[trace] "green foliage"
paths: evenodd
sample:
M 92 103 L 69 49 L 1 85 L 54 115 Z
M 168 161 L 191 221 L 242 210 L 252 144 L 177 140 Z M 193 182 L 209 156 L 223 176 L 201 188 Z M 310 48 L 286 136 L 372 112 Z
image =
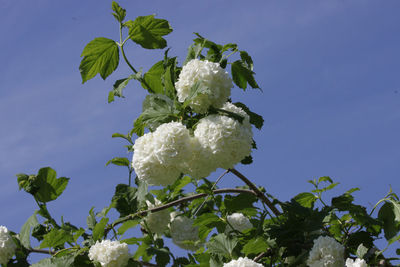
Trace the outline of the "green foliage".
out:
M 81 55 L 83 58 L 79 67 L 82 79 L 82 84 L 99 74 L 102 78 L 104 80 L 112 73 L 114 72 L 118 65 L 119 61 L 119 50 L 118 46 L 116 42 L 110 39 L 102 37 L 94 39 L 86 45 Z
M 345 246 L 345 257 L 357 257 L 365 259 L 370 266 L 378 266 L 383 259 L 388 264 L 397 258 L 386 258 L 382 255 L 387 248 L 379 249 L 375 240 L 386 238 L 388 246 L 400 240 L 400 199 L 391 191 L 369 211 L 364 207 L 355 203 L 353 193 L 359 189 L 353 188 L 325 202 L 326 192 L 336 189 L 337 184 L 328 175 L 308 181 L 314 187 L 308 192 L 301 192 L 286 202 L 282 202 L 241 178 L 248 186 L 242 187 L 219 189 L 216 183 L 205 178 L 198 180 L 183 174 L 171 185 L 149 191 L 148 185 L 139 179 L 131 186 L 131 176 L 134 171 L 128 157 L 114 157 L 106 163 L 128 168 L 129 184 L 117 184 L 110 205 L 96 213 L 92 207 L 86 220 L 86 229 L 74 225 L 61 219 L 59 224 L 52 216 L 46 203 L 55 200 L 62 194 L 70 178 L 57 177 L 56 171 L 48 167 L 40 169 L 37 175 L 17 174 L 18 187 L 34 197 L 38 208 L 22 227 L 19 234 L 11 233 L 17 247 L 15 256 L 6 266 L 29 266 L 28 258 L 29 254 L 45 248 L 54 255 L 30 266 L 42 267 L 51 266 L 101 266 L 88 258 L 88 252 L 91 246 L 104 239 L 114 239 L 134 246 L 134 253 L 126 266 L 145 266 L 152 262 L 159 266 L 221 266 L 230 260 L 245 256 L 254 259 L 265 266 L 304 266 L 315 239 L 321 236 L 330 236 Z M 118 68 L 120 51 L 125 61 L 133 73 L 125 75 L 115 82 L 108 96 L 108 103 L 114 102 L 115 97 L 124 97 L 123 91 L 132 80 L 136 80 L 149 94 L 144 98 L 141 115 L 134 121 L 133 128 L 127 134 L 113 133 L 112 138 L 121 138 L 128 142 L 127 150 L 132 153 L 134 144 L 133 135 L 142 136 L 147 129 L 153 131 L 161 124 L 179 120 L 193 133 L 199 120 L 211 114 L 221 114 L 243 123 L 243 116 L 226 110 L 210 107 L 205 114 L 195 114 L 189 105 L 195 97 L 212 93 L 213 88 L 209 88 L 200 81 L 192 86 L 188 97 L 184 103 L 179 102 L 175 86 L 181 72 L 177 57 L 169 57 L 169 49 L 164 50 L 164 57 L 153 65 L 147 72 L 137 71 L 129 61 L 123 47 L 130 40 L 146 49 L 164 49 L 168 42 L 163 38 L 173 31 L 168 21 L 151 15 L 125 21 L 127 11 L 113 1 L 111 5 L 114 18 L 118 21 L 120 38 L 119 42 L 103 37 L 96 38 L 88 43 L 83 50 L 80 71 L 83 83 L 99 74 L 104 80 Z M 254 76 L 254 62 L 250 55 L 233 43 L 218 44 L 197 33 L 189 50 L 183 65 L 194 58 L 218 63 L 225 69 L 230 63 L 232 79 L 237 86 L 245 91 L 248 85 L 254 88 L 259 88 Z M 187 240 L 182 243 L 199 246 L 198 251 L 179 258 L 164 244 L 164 240 L 173 236 L 170 228 L 161 233 L 151 230 L 149 217 L 161 212 L 175 212 L 174 216 L 188 216 L 194 223 L 187 228 L 198 234 L 199 241 Z M 242 213 L 254 226 L 239 232 L 226 217 L 234 213 Z M 236 106 L 241 108 L 249 115 L 250 123 L 259 130 L 265 122 L 262 116 L 253 112 L 243 102 L 234 102 Z M 30 236 L 35 237 L 39 243 L 36 250 L 32 248 Z M 252 164 L 253 158 L 249 156 L 242 160 L 242 164 Z M 149 211 L 147 200 L 158 207 Z M 141 235 L 135 237 L 132 229 L 141 230 Z M 124 29 L 129 32 L 124 40 Z M 117 212 L 108 214 L 113 207 Z M 258 148 L 253 139 L 253 149 Z
M 135 21 L 128 21 L 124 24 L 129 28 L 129 35 L 130 39 L 140 45 L 144 48 L 151 49 L 157 49 L 166 48 L 167 44 L 166 40 L 162 37 L 173 31 L 167 20 L 154 18 L 154 15 L 150 15 L 148 16 L 140 16 L 135 19 Z

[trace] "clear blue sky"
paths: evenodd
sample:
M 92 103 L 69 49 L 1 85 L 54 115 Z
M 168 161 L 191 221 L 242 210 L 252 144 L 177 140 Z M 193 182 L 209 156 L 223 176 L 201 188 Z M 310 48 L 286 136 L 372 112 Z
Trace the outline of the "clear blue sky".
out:
M 353 187 L 360 187 L 361 191 L 355 194 L 357 202 L 370 208 L 389 191 L 389 184 L 400 195 L 400 15 L 400 0 L 375 1 L 356 0 L 352 1 L 131 1 L 124 0 L 119 3 L 128 10 L 128 18 L 156 13 L 157 17 L 169 20 L 174 30 L 167 38 L 171 55 L 177 55 L 181 64 L 195 31 L 218 43 L 234 42 L 253 56 L 257 81 L 264 91 L 250 90 L 243 93 L 237 88 L 233 89 L 233 101 L 243 101 L 256 112 L 264 116 L 265 125 L 262 131 L 254 130 L 259 149 L 253 153 L 254 165 L 236 167 L 258 184 L 266 187 L 269 192 L 282 200 L 288 200 L 296 194 L 311 189 L 306 180 L 328 175 L 341 184 L 334 193 L 339 194 Z M 144 92 L 137 83 L 132 82 L 126 90 L 126 98 L 107 105 L 107 94 L 115 80 L 126 77 L 130 72 L 121 60 L 121 68 L 104 82 L 98 77 L 82 85 L 78 67 L 83 46 L 97 36 L 118 39 L 118 26 L 111 14 L 111 1 L 86 0 L 56 1 L 45 0 L 25 1 L 0 0 L 0 150 L 0 223 L 17 232 L 36 207 L 30 195 L 18 191 L 15 173 L 36 173 L 40 167 L 51 166 L 61 175 L 72 178 L 63 196 L 48 207 L 58 219 L 63 214 L 65 220 L 83 226 L 91 205 L 99 210 L 109 204 L 116 184 L 127 182 L 125 169 L 104 164 L 114 156 L 126 156 L 123 142 L 110 138 L 113 132 L 126 132 L 131 129 L 133 120 L 139 115 Z M 160 58 L 162 52 L 147 51 L 131 43 L 127 52 L 135 67 L 147 69 Z M 226 176 L 220 186 L 231 185 L 235 177 Z M 221 169 L 212 175 L 219 175 Z

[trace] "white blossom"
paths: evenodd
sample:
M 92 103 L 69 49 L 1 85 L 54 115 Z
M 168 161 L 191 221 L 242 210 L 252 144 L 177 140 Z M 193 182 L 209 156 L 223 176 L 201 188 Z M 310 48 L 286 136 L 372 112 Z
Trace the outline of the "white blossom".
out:
M 198 228 L 193 225 L 193 220 L 187 217 L 183 216 L 174 216 L 174 217 L 170 225 L 171 234 L 173 242 L 178 246 L 184 249 L 189 250 L 195 251 L 200 248 Z
M 210 164 L 226 169 L 231 168 L 251 153 L 253 133 L 249 121 L 249 116 L 241 109 L 228 102 L 221 108 L 223 109 L 240 115 L 244 117 L 243 121 L 241 122 L 233 118 L 223 115 L 216 115 L 216 114 L 205 117 L 200 120 L 194 132 L 194 135 L 198 140 L 206 154 Z
M 13 240 L 8 230 L 5 226 L 0 226 L 0 265 L 4 265 L 14 256 L 16 248 L 16 245 Z
M 168 228 L 168 225 L 170 221 L 170 212 L 166 209 L 163 210 L 148 214 L 145 219 L 147 225 L 152 233 L 161 234 Z M 161 205 L 163 203 L 157 199 L 154 199 L 155 203 L 156 204 L 152 204 L 150 201 L 146 200 L 146 203 L 149 209 L 154 208 Z
M 231 225 L 233 228 L 233 229 L 241 232 L 248 229 L 252 228 L 253 226 L 247 217 L 246 217 L 241 213 L 234 213 L 232 214 L 227 216 L 227 220 L 229 224 L 228 224 L 225 232 L 229 232 L 232 231 Z
M 236 260 L 233 260 L 228 263 L 224 263 L 223 267 L 263 267 L 263 265 L 256 262 L 252 260 L 247 258 L 248 257 L 242 258 L 244 257 L 240 257 Z
M 89 256 L 90 260 L 95 261 L 100 263 L 102 267 L 122 267 L 127 264 L 130 257 L 128 245 L 125 243 L 121 243 L 118 241 L 103 240 L 100 242 L 96 241 L 95 245 L 91 246 L 88 256 Z
M 344 267 L 344 246 L 342 245 L 333 238 L 328 236 L 321 236 L 314 240 L 314 244 L 311 250 L 307 261 L 307 265 L 311 267 Z
M 352 258 L 347 258 L 346 263 L 346 267 L 368 267 L 367 262 L 366 264 L 365 260 L 357 258 L 356 260 L 350 259 Z
M 132 161 L 132 165 L 139 179 L 145 181 L 150 185 L 160 185 L 165 186 L 171 184 L 178 178 L 182 171 L 182 162 L 190 157 L 190 136 L 189 131 L 185 126 L 178 122 L 171 122 L 160 125 L 153 133 L 148 133 L 136 139 L 134 146 L 134 153 Z
M 193 59 L 184 66 L 183 67 L 177 82 L 175 84 L 179 101 L 184 102 L 189 97 L 192 86 L 196 84 L 196 82 L 200 82 L 210 90 L 205 94 L 199 94 L 191 101 L 190 105 L 196 113 L 204 113 L 211 106 L 219 108 L 226 102 L 230 95 L 231 88 L 234 86 L 228 73 L 217 63 L 210 62 L 206 60 L 202 61 L 197 59 Z

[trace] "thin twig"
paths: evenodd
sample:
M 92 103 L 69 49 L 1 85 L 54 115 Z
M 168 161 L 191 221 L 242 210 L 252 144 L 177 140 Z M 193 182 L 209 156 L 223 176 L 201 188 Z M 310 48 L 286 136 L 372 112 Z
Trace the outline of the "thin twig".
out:
M 224 173 L 221 174 L 215 182 L 212 187 L 211 190 L 214 190 L 217 184 L 223 177 L 224 176 L 229 172 L 229 170 L 225 170 Z M 192 216 L 193 217 L 195 217 L 200 210 L 204 205 L 206 203 L 207 199 L 205 199 Z
M 29 253 L 37 253 L 46 254 L 53 255 L 57 253 L 57 251 L 49 250 L 39 249 L 31 248 L 27 251 L 29 251 Z
M 229 171 L 236 175 L 239 178 L 249 186 L 256 194 L 260 199 L 262 201 L 268 206 L 275 215 L 275 216 L 279 216 L 281 213 L 272 203 L 253 183 L 247 178 L 242 174 L 235 169 L 233 168 L 231 169 L 229 169 Z

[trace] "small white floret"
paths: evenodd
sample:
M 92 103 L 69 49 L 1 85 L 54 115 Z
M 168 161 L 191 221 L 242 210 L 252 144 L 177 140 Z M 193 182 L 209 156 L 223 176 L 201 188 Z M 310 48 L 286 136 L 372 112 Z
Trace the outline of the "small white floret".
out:
M 367 262 L 366 264 L 365 260 L 357 258 L 356 260 L 350 259 L 352 258 L 347 258 L 346 263 L 346 267 L 368 267 Z
M 253 226 L 247 217 L 246 217 L 241 213 L 234 213 L 232 214 L 227 216 L 228 226 L 227 224 L 226 231 L 224 232 L 228 232 L 232 231 L 232 226 L 234 230 L 236 230 L 242 232 L 249 229 L 253 227 Z

